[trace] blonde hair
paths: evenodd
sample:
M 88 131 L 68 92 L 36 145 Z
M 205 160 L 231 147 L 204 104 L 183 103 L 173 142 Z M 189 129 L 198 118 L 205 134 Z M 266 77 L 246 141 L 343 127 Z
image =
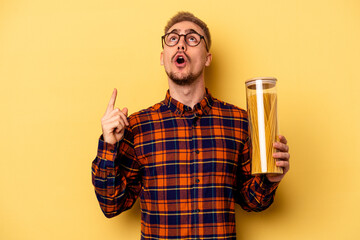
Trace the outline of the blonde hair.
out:
M 208 45 L 209 50 L 211 46 L 211 39 L 210 32 L 205 22 L 194 16 L 192 13 L 188 12 L 180 11 L 182 12 L 179 12 L 170 19 L 164 29 L 164 33 L 166 34 L 171 27 L 177 23 L 185 21 L 189 21 L 194 23 L 197 25 L 204 31 L 206 40 Z

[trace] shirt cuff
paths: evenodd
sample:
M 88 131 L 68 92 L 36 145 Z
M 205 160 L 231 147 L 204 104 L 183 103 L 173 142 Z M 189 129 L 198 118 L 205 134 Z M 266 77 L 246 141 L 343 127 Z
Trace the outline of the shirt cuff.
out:
M 277 188 L 280 182 L 270 182 L 266 176 L 265 174 L 261 177 L 262 183 L 262 188 L 265 190 L 270 190 L 270 192 L 271 192 Z
M 116 159 L 118 151 L 119 143 L 118 141 L 116 144 L 112 144 L 108 143 L 103 140 L 103 136 L 101 135 L 99 139 L 98 148 L 97 157 L 103 159 L 110 161 L 114 161 Z

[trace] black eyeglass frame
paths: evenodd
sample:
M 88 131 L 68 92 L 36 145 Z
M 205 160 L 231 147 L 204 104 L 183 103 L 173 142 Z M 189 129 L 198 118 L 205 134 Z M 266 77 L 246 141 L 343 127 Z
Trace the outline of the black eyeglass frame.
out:
M 204 40 L 206 49 L 208 52 L 208 48 L 207 43 L 205 39 L 205 37 L 198 33 L 194 31 L 193 31 L 186 34 L 179 34 L 175 32 L 171 32 L 167 33 L 161 37 L 162 41 L 162 47 L 164 50 L 164 44 L 170 47 L 174 47 L 175 46 L 179 43 L 181 36 L 184 36 L 185 43 L 189 46 L 191 47 L 195 47 L 199 45 L 200 44 L 202 39 Z M 188 42 L 186 40 L 186 36 L 190 34 L 196 34 L 200 36 L 200 42 L 199 40 L 198 44 L 192 46 L 188 44 Z M 171 46 L 171 45 L 166 44 L 165 37 L 170 34 L 175 34 L 179 36 L 178 40 L 175 44 Z

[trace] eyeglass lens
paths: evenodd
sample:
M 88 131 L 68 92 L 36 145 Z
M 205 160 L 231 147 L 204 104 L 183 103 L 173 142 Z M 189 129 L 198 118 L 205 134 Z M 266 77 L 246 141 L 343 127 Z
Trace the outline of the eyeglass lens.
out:
M 180 34 L 174 33 L 169 33 L 169 34 L 165 36 L 165 41 L 166 45 L 171 46 L 175 46 L 179 41 L 181 37 L 182 36 L 184 36 L 185 40 L 186 43 L 190 46 L 196 46 L 200 43 L 201 39 L 201 36 L 195 33 L 189 33 L 185 35 L 178 35 Z

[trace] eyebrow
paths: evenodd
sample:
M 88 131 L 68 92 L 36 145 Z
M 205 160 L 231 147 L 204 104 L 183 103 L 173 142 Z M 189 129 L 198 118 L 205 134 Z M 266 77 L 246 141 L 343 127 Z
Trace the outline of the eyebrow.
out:
M 185 32 L 185 34 L 190 33 L 199 33 L 193 29 L 186 29 Z M 179 29 L 174 29 L 170 32 L 168 33 L 178 33 L 178 35 L 181 30 Z

